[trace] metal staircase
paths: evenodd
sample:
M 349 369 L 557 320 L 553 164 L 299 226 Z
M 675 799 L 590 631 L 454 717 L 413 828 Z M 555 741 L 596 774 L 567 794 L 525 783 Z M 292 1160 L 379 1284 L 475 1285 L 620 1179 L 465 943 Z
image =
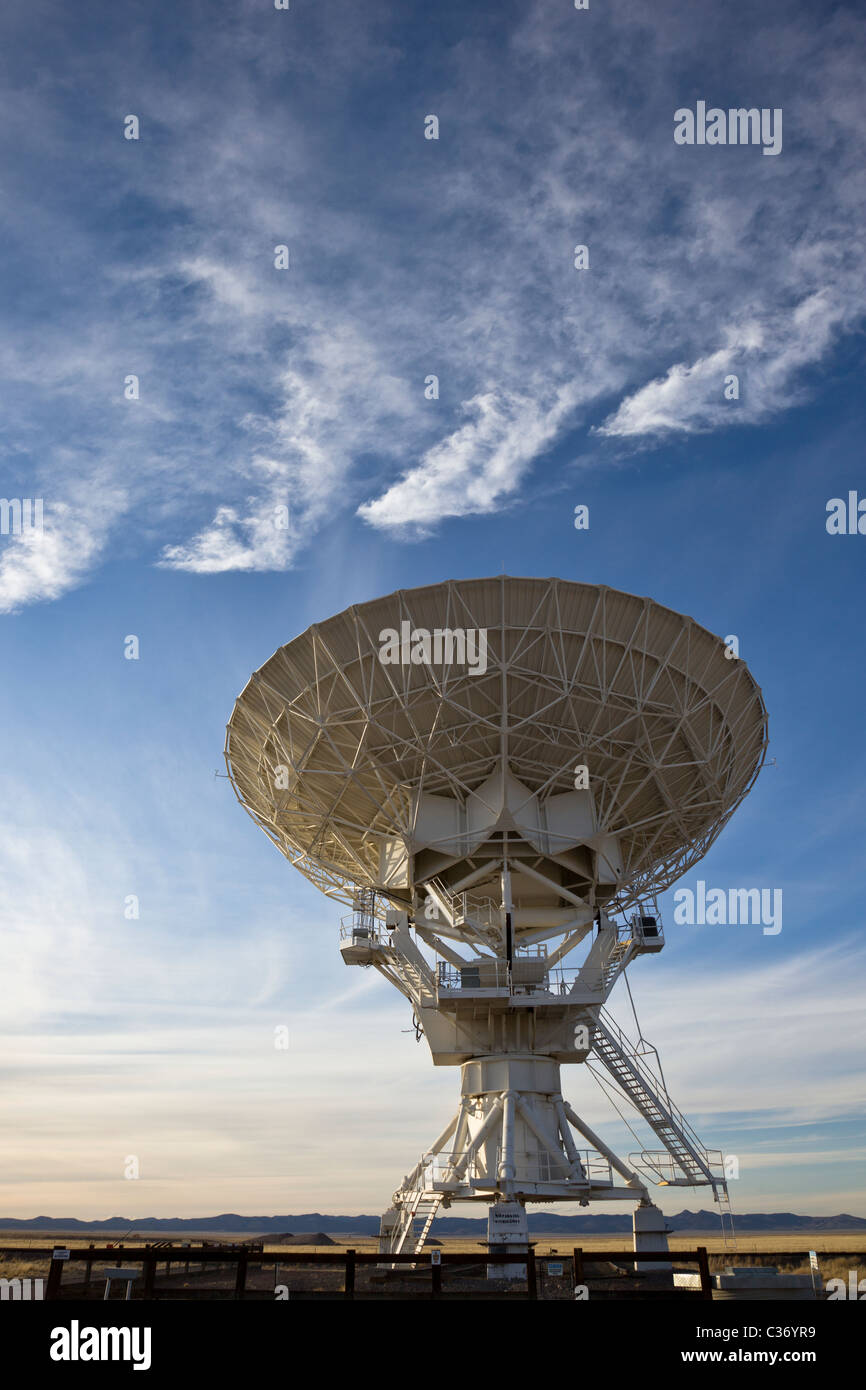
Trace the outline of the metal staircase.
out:
M 664 1081 L 654 1074 L 634 1045 L 605 1010 L 600 1009 L 593 1042 L 593 1050 L 621 1092 L 626 1096 L 664 1144 L 670 1165 L 670 1177 L 664 1177 L 662 1163 L 646 1152 L 641 1156 L 664 1183 L 670 1186 L 711 1185 L 720 1216 L 725 1243 L 733 1240 L 733 1217 L 726 1179 L 713 1169 L 713 1160 L 691 1126 L 669 1097 Z
M 403 985 L 404 992 L 416 1008 L 435 1005 L 435 988 L 431 974 L 422 971 L 414 962 L 393 952 L 388 952 L 386 961 Z
M 442 1198 L 440 1194 L 426 1194 L 418 1204 L 415 1215 L 415 1227 L 414 1236 L 415 1240 L 414 1253 L 421 1253 L 424 1247 L 434 1219 L 440 1207 Z M 420 1221 L 420 1229 L 417 1227 Z
M 724 1243 L 726 1247 L 736 1248 L 736 1234 L 734 1224 L 734 1218 L 726 1179 L 713 1183 L 714 1199 L 718 1207 Z
M 418 1254 L 422 1252 L 434 1220 L 442 1201 L 442 1194 L 424 1190 L 425 1171 L 422 1166 L 416 1185 L 405 1201 L 401 1202 L 399 1220 L 392 1232 L 388 1254 L 398 1254 L 408 1251 Z
M 608 997 L 616 981 L 635 956 L 648 949 L 659 950 L 663 944 L 663 938 L 659 932 L 651 947 L 647 945 L 642 930 L 636 923 L 636 918 L 628 923 L 618 926 L 608 922 L 604 929 L 599 931 L 585 960 L 578 972 L 572 994 L 592 996 L 601 1002 Z
M 630 939 L 619 939 L 608 956 L 602 969 L 602 987 L 606 998 L 612 985 L 624 967 L 633 952 L 634 942 Z

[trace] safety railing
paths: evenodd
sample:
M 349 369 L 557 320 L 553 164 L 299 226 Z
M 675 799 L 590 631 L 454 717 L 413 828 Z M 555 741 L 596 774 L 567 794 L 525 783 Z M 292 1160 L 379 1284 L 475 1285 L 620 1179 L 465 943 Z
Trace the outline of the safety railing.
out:
M 502 914 L 500 905 L 490 898 L 473 898 L 467 891 L 450 897 L 449 901 L 455 926 L 467 923 L 487 931 L 501 927 Z
M 682 1179 L 681 1167 L 668 1151 L 643 1150 L 629 1155 L 629 1164 L 656 1182 L 664 1184 L 677 1185 Z M 709 1181 L 722 1187 L 726 1181 L 724 1156 L 721 1150 L 704 1149 L 701 1145 L 700 1151 L 710 1175 Z
M 501 1145 L 497 1144 L 492 1152 L 462 1150 L 425 1153 L 413 1173 L 414 1185 L 432 1189 L 434 1184 L 446 1184 L 450 1182 L 477 1182 L 495 1187 L 498 1183 L 500 1166 L 504 1157 Z M 535 1183 L 557 1183 L 566 1180 L 570 1174 L 569 1165 L 564 1155 L 560 1163 L 552 1155 L 540 1150 L 528 1153 L 517 1150 L 514 1155 L 513 1181 Z M 608 1185 L 614 1184 L 610 1161 L 596 1150 L 577 1150 L 577 1157 L 589 1182 Z
M 697 1152 L 702 1156 L 707 1152 L 701 1140 L 669 1095 L 660 1067 L 658 1075 L 643 1059 L 647 1056 L 654 1056 L 658 1064 L 658 1054 L 656 1048 L 644 1040 L 642 1044 L 644 1051 L 639 1050 L 640 1046 L 632 1042 L 606 1010 L 601 1010 L 599 1018 L 606 1031 L 611 1034 L 641 1079 L 662 1102 L 678 1128 Z
M 387 934 L 375 920 L 361 919 L 354 913 L 341 919 L 340 930 L 340 940 L 349 940 L 356 945 L 389 945 L 389 939 Z
M 550 974 L 544 969 L 544 957 L 517 956 L 509 969 L 507 961 L 501 958 L 485 958 L 458 966 L 442 961 L 437 963 L 437 982 L 441 992 L 460 993 L 509 992 L 513 995 L 566 993 L 557 980 L 556 989 L 551 991 Z

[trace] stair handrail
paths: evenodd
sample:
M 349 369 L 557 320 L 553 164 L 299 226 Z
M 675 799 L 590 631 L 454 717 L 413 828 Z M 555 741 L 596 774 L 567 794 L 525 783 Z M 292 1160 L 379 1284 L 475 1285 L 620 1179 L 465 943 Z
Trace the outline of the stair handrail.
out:
M 669 1095 L 666 1085 L 642 1060 L 642 1055 L 636 1051 L 635 1045 L 606 1010 L 602 1007 L 599 1011 L 599 1022 L 604 1030 L 615 1034 L 615 1038 L 627 1055 L 629 1062 L 633 1064 L 641 1079 L 649 1083 L 648 1088 L 657 1100 L 661 1100 L 677 1127 L 681 1129 L 693 1148 L 697 1150 L 703 1165 L 709 1174 L 710 1164 L 706 1147 Z

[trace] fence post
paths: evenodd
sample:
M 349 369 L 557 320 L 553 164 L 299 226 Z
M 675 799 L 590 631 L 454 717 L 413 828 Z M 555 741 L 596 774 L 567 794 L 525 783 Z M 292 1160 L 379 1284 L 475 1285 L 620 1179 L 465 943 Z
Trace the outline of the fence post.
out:
M 238 1253 L 237 1262 L 237 1269 L 234 1298 L 242 1301 L 245 1291 L 248 1255 L 246 1249 Z
M 583 1252 L 582 1248 L 575 1247 L 573 1251 L 573 1268 L 574 1284 L 576 1287 L 585 1283 L 584 1273 Z
M 355 1274 L 356 1270 L 354 1249 L 347 1249 L 345 1257 L 345 1274 L 344 1295 L 346 1299 L 354 1299 L 355 1285 Z
M 156 1270 L 156 1255 L 149 1253 L 143 1260 L 144 1283 L 143 1292 L 144 1299 L 152 1299 L 154 1296 L 154 1290 Z M 150 1245 L 145 1247 L 150 1253 Z
M 432 1279 L 432 1283 L 431 1294 L 433 1299 L 437 1299 L 441 1298 L 442 1286 L 442 1267 L 441 1263 L 431 1263 Z
M 89 1289 L 92 1275 L 92 1259 L 88 1258 L 85 1268 L 85 1277 L 84 1281 L 85 1289 Z M 95 1245 L 91 1242 L 88 1247 L 89 1250 L 93 1250 Z
M 709 1267 L 707 1247 L 697 1247 L 697 1253 L 700 1273 L 701 1285 L 701 1295 L 702 1299 L 712 1301 L 713 1295 L 713 1288 Z
M 53 1254 L 50 1263 L 48 1277 L 45 1294 L 46 1301 L 59 1299 L 60 1295 L 60 1288 L 64 1262 L 56 1259 Z
M 537 1300 L 538 1296 L 535 1253 L 533 1249 L 529 1249 L 527 1255 L 527 1276 L 528 1298 L 531 1300 Z

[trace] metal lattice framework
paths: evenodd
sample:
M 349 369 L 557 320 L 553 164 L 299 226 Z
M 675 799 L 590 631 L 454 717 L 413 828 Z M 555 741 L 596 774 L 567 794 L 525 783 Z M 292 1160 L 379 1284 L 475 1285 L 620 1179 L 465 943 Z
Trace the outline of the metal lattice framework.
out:
M 352 608 L 310 629 L 280 649 L 254 674 L 237 701 L 227 731 L 225 758 L 239 800 L 288 859 L 326 893 L 351 902 L 358 887 L 383 891 L 395 902 L 412 901 L 420 797 L 449 798 L 461 806 L 504 767 L 541 811 L 573 786 L 576 765 L 589 767 L 593 825 L 583 858 L 550 853 L 564 888 L 584 901 L 620 910 L 667 887 L 703 856 L 753 783 L 766 754 L 767 718 L 761 692 L 741 660 L 727 656 L 724 642 L 693 621 L 648 599 L 600 586 L 565 581 L 503 576 L 445 583 L 396 593 Z M 382 633 L 404 623 L 415 631 L 468 630 L 487 632 L 486 670 L 473 673 L 466 664 L 387 664 L 381 659 Z M 383 885 L 383 846 L 404 845 L 410 870 L 404 888 Z M 607 836 L 615 836 L 621 858 L 613 883 L 599 880 L 594 853 Z M 530 868 L 546 859 L 512 833 L 513 851 Z M 473 846 L 468 843 L 460 864 L 473 868 Z

